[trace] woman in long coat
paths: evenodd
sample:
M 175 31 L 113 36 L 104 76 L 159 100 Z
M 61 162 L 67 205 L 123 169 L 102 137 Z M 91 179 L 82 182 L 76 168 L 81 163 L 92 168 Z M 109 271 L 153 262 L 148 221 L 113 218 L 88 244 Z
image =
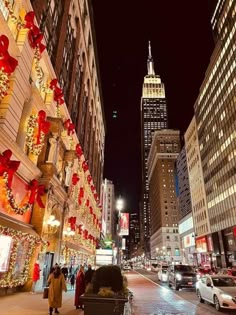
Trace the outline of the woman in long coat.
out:
M 58 308 L 62 307 L 62 293 L 63 289 L 66 293 L 67 289 L 64 276 L 63 274 L 62 274 L 59 266 L 57 266 L 54 271 L 50 274 L 48 279 L 49 291 L 48 296 L 49 310 L 49 314 L 52 315 L 53 311 L 53 308 L 55 308 L 55 313 L 59 313 Z
M 76 279 L 75 297 L 75 305 L 76 309 L 83 308 L 82 303 L 81 305 L 80 299 L 79 299 L 81 295 L 85 292 L 85 283 L 84 268 L 85 267 L 81 266 L 77 274 Z

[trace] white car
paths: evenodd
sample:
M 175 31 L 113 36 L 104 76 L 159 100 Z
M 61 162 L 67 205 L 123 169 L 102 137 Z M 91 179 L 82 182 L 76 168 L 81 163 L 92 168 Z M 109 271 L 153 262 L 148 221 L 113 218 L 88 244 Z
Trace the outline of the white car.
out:
M 126 264 L 127 265 L 123 265 L 122 269 L 125 271 L 130 271 L 131 269 L 130 265 Z
M 233 277 L 229 276 L 219 275 L 204 275 L 199 280 L 196 285 L 196 291 L 200 302 L 203 303 L 205 300 L 215 305 L 216 310 L 219 311 L 223 308 L 225 309 L 236 310 L 236 285 L 234 281 Z
M 159 268 L 157 275 L 159 281 L 163 282 L 167 282 L 168 278 L 168 267 L 167 265 L 163 265 L 163 266 L 160 267 L 162 268 Z

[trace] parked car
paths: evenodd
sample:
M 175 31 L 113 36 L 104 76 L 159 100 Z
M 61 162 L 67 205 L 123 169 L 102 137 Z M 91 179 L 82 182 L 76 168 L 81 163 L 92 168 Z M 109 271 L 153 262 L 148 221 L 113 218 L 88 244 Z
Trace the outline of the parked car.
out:
M 167 282 L 168 278 L 168 265 L 162 265 L 159 269 L 157 275 L 159 281 L 163 282 Z
M 236 269 L 234 268 L 223 268 L 218 271 L 218 275 L 226 275 L 231 276 L 235 279 L 233 280 L 236 281 Z
M 226 309 L 236 310 L 236 285 L 232 276 L 216 275 L 207 275 L 202 277 L 197 283 L 197 287 L 196 291 L 200 302 L 203 303 L 205 300 L 215 305 L 216 310 L 219 311 L 223 308 Z
M 194 268 L 195 267 L 193 267 L 189 265 L 180 264 L 178 265 L 171 265 L 168 270 L 168 283 L 169 287 L 170 287 L 174 286 L 177 291 L 181 288 L 195 288 L 197 280 L 197 274 Z

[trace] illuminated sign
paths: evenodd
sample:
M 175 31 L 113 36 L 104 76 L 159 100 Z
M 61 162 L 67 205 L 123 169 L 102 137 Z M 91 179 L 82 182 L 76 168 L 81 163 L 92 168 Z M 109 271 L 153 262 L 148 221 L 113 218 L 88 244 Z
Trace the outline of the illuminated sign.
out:
M 199 237 L 201 238 L 196 239 L 196 247 L 197 251 L 201 253 L 202 252 L 207 252 L 207 243 L 205 235 L 204 237 Z
M 195 238 L 191 235 L 193 234 L 189 234 L 185 236 L 184 235 L 183 240 L 184 248 L 187 248 L 195 245 Z
M 12 237 L 4 235 L 0 235 L 0 272 L 7 272 L 9 267 L 9 263 L 11 252 L 12 241 Z
M 125 235 L 129 235 L 129 213 L 121 213 L 120 216 L 120 234 L 121 236 Z

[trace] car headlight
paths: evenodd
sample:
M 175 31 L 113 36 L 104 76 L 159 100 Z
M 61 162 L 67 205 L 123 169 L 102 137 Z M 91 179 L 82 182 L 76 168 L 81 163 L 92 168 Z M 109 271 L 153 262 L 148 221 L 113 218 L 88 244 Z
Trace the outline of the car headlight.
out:
M 177 280 L 181 280 L 182 279 L 182 275 L 180 274 L 176 274 L 176 278 Z
M 232 300 L 233 298 L 231 295 L 223 293 L 221 293 L 221 296 L 223 299 Z

